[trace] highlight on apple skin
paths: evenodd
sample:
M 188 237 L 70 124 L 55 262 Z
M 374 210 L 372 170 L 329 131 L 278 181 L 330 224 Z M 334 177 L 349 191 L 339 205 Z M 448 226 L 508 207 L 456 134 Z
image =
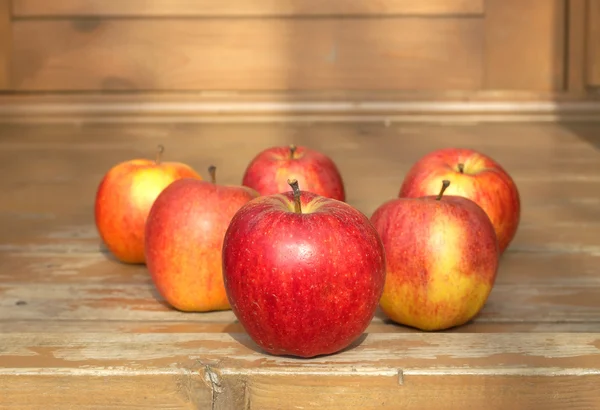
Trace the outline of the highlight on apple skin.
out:
M 144 247 L 144 236 L 146 220 L 151 207 L 158 195 L 172 182 L 182 178 L 188 178 L 203 179 L 196 171 L 186 164 L 179 162 L 162 162 L 162 155 L 165 147 L 159 144 L 155 160 L 145 159 L 135 159 L 122 162 L 114 166 L 104 175 L 97 189 L 94 212 L 95 224 L 101 239 L 113 256 L 119 261 L 124 263 L 139 264 L 145 263 Z
M 268 148 L 255 156 L 248 165 L 243 176 L 242 184 L 256 190 L 262 195 L 270 195 L 288 191 L 292 192 L 287 182 L 288 178 L 297 180 L 303 191 L 307 191 L 345 202 L 345 189 L 343 179 L 338 168 L 332 159 L 319 151 L 303 146 L 288 145 Z
M 209 167 L 210 181 L 187 178 L 178 180 L 169 185 L 157 198 L 150 211 L 146 225 L 145 243 L 146 265 L 156 289 L 169 305 L 181 311 L 192 312 L 204 312 L 230 309 L 223 282 L 222 267 L 222 250 L 224 235 L 232 218 L 242 205 L 260 195 L 250 187 L 216 184 L 216 166 Z
M 223 271 L 225 287 L 233 312 L 252 340 L 265 351 L 274 355 L 287 355 L 305 358 L 335 353 L 350 346 L 362 335 L 375 314 L 385 281 L 385 253 L 382 242 L 373 226 L 365 215 L 346 203 L 299 189 L 297 180 L 288 181 L 293 191 L 259 197 L 245 204 L 234 216 L 226 233 L 223 246 Z
M 440 185 L 444 179 L 450 180 L 451 184 L 446 194 L 466 197 L 474 201 L 485 211 L 491 220 L 498 238 L 501 255 L 506 250 L 515 237 L 520 221 L 521 206 L 518 188 L 511 176 L 500 164 L 488 156 L 475 150 L 460 148 L 446 148 L 433 151 L 420 158 L 412 167 L 403 180 L 398 197 L 413 198 L 429 195 L 435 195 L 439 190 Z
M 444 191 L 452 184 L 445 179 L 438 195 L 415 198 L 397 198 L 384 203 L 371 215 L 371 220 L 384 243 L 387 269 L 385 286 L 380 303 L 382 311 L 394 322 L 426 331 L 442 330 L 462 325 L 473 319 L 483 308 L 493 288 L 498 270 L 500 253 L 493 225 L 484 210 L 470 199 L 459 196 L 444 195 Z

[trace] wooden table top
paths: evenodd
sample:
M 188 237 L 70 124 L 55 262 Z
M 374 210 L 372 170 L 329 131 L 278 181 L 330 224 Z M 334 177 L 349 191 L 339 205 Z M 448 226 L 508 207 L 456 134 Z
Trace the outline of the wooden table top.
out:
M 478 125 L 288 124 L 74 124 L 0 125 L 0 377 L 0 408 L 105 408 L 218 409 L 324 408 L 457 409 L 490 406 L 495 409 L 600 409 L 600 153 L 600 125 L 505 124 Z M 279 144 L 307 144 L 334 157 L 347 183 L 347 201 L 369 216 L 384 201 L 396 196 L 405 172 L 423 153 L 444 146 L 466 146 L 486 152 L 505 166 L 518 184 L 522 200 L 522 220 L 517 236 L 502 259 L 497 282 L 483 311 L 472 323 L 444 332 L 425 333 L 392 324 L 378 312 L 359 345 L 335 355 L 307 360 L 269 356 L 260 351 L 229 312 L 185 313 L 172 310 L 157 297 L 144 266 L 122 265 L 109 258 L 101 246 L 93 221 L 93 198 L 101 177 L 115 163 L 135 157 L 152 157 L 159 142 L 166 146 L 165 160 L 185 161 L 204 174 L 211 163 L 218 167 L 220 183 L 238 183 L 248 162 L 260 149 Z

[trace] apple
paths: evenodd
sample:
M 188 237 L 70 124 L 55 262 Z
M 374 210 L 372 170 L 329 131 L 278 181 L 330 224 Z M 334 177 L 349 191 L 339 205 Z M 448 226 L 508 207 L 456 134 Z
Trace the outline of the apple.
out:
M 442 195 L 451 183 L 444 179 L 439 195 L 416 198 L 397 198 L 383 203 L 370 218 L 383 242 L 386 253 L 386 281 L 380 304 L 383 313 L 394 322 L 426 331 L 441 330 L 465 324 L 476 316 L 484 306 L 495 282 L 500 256 L 498 242 L 492 223 L 483 209 L 470 199 L 459 196 Z
M 321 152 L 301 146 L 290 145 L 286 146 L 271 147 L 259 153 L 249 164 L 244 173 L 242 184 L 256 190 L 262 195 L 270 195 L 292 190 L 287 183 L 287 179 L 296 179 L 303 190 L 345 202 L 345 190 L 343 180 L 339 171 L 333 160 Z
M 186 178 L 175 181 L 162 191 L 153 204 L 146 223 L 145 243 L 146 265 L 156 289 L 166 302 L 176 309 L 188 312 L 201 312 L 231 309 L 224 288 L 222 269 L 222 250 L 224 235 L 232 218 L 242 205 L 259 196 L 255 190 L 242 186 L 220 185 L 216 183 L 216 167 L 212 166 L 208 168 L 212 181 L 205 181 L 192 178 Z
M 247 202 L 234 216 L 226 233 L 223 246 L 223 271 L 225 287 L 233 312 L 252 340 L 265 351 L 273 355 L 287 355 L 305 358 L 335 353 L 348 347 L 360 337 L 374 316 L 385 282 L 385 251 L 379 236 L 366 216 L 347 203 L 299 189 L 298 180 L 289 180 L 292 192 L 262 196 Z
M 145 159 L 133 159 L 119 163 L 111 168 L 103 177 L 98 187 L 95 199 L 95 224 L 101 238 L 111 254 L 122 263 L 141 264 L 145 263 L 144 250 L 144 233 L 146 220 L 151 207 L 157 196 L 173 181 L 187 177 L 201 179 L 200 175 L 188 165 L 180 162 L 161 162 L 164 146 L 159 144 L 155 160 Z
M 398 195 L 400 197 L 417 197 L 437 194 L 442 180 L 446 179 L 452 182 L 447 194 L 463 196 L 476 202 L 488 215 L 494 226 L 499 243 L 500 253 L 504 252 L 515 236 L 520 220 L 520 195 L 515 183 L 507 171 L 498 163 L 488 156 L 474 150 L 454 148 L 447 148 L 434 151 L 424 156 L 415 163 L 405 177 Z

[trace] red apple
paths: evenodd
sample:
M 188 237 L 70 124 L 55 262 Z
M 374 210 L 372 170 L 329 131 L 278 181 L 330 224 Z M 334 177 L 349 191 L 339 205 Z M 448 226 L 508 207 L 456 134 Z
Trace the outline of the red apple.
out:
M 223 282 L 222 265 L 222 250 L 224 235 L 232 218 L 242 205 L 260 195 L 251 188 L 240 186 L 217 185 L 215 175 L 216 167 L 210 166 L 211 182 L 190 178 L 181 179 L 172 183 L 157 197 L 147 219 L 145 239 L 146 265 L 156 288 L 162 297 L 173 307 L 179 310 L 201 312 L 230 309 Z
M 484 306 L 495 282 L 500 256 L 497 238 L 492 223 L 483 209 L 470 199 L 459 196 L 442 195 L 450 182 L 444 179 L 442 189 L 438 195 L 415 198 L 399 198 L 384 203 L 373 213 L 371 220 L 384 243 L 387 264 L 386 281 L 380 304 L 383 312 L 395 322 L 423 330 L 441 330 L 464 324 L 474 318 Z
M 100 182 L 95 199 L 95 223 L 101 239 L 116 259 L 124 263 L 144 263 L 144 232 L 147 216 L 154 201 L 164 188 L 174 181 L 186 177 L 201 179 L 200 175 L 189 166 L 179 162 L 162 162 L 161 158 L 164 148 L 159 145 L 156 160 L 142 159 L 135 159 L 119 163 L 110 169 Z
M 434 151 L 426 155 L 416 162 L 405 177 L 398 196 L 406 198 L 432 195 L 436 194 L 442 181 L 446 179 L 452 182 L 446 195 L 462 196 L 474 201 L 487 213 L 493 224 L 499 241 L 500 253 L 504 252 L 511 242 L 515 235 L 520 221 L 520 197 L 516 184 L 506 170 L 498 163 L 488 156 L 473 150 L 467 149 L 447 148 Z
M 234 313 L 251 338 L 269 354 L 307 357 L 335 353 L 349 346 L 360 337 L 374 316 L 385 281 L 385 252 L 379 236 L 366 216 L 346 203 L 309 192 L 299 190 L 297 181 L 288 181 L 294 191 L 260 197 L 245 204 L 233 218 L 225 236 L 223 248 L 223 271 L 226 291 Z
M 244 174 L 242 184 L 256 190 L 262 195 L 271 195 L 291 190 L 287 182 L 288 179 L 296 179 L 303 190 L 345 202 L 345 190 L 343 180 L 337 167 L 331 158 L 315 150 L 300 146 L 291 145 L 289 146 L 272 147 L 261 152 L 250 162 Z

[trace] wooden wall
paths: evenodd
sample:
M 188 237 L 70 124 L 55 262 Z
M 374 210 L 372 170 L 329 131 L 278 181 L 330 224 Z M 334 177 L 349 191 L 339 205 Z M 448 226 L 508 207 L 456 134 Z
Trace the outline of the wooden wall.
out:
M 455 96 L 523 92 L 542 98 L 568 95 L 583 98 L 592 87 L 600 86 L 600 0 L 246 0 L 27 0 L 0 0 L 0 88 L 13 94 L 60 93 L 239 91 L 252 93 L 307 92 L 357 92 L 375 96 L 393 92 L 413 96 Z

